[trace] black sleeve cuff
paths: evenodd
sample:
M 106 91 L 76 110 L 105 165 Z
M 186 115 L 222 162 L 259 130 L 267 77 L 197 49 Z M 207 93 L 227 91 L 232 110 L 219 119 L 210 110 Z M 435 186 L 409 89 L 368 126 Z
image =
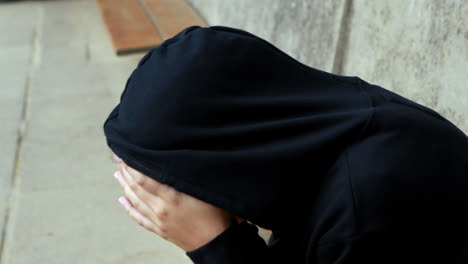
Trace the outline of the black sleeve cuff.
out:
M 222 263 L 226 264 L 235 263 L 242 263 L 246 264 L 251 263 L 259 263 L 259 261 L 267 261 L 267 246 L 265 242 L 258 234 L 258 228 L 244 220 L 241 224 L 234 223 L 224 231 L 208 243 L 199 248 L 185 253 L 195 264 L 217 264 Z

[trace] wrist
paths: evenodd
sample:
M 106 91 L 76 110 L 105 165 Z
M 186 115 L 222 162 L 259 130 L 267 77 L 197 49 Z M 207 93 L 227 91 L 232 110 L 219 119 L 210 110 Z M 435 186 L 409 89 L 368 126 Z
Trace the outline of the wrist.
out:
M 193 262 L 198 264 L 217 263 L 254 263 L 263 263 L 262 258 L 257 259 L 256 256 L 265 256 L 261 251 L 266 248 L 266 244 L 264 240 L 258 236 L 258 228 L 254 225 L 246 221 L 239 223 L 240 224 L 235 223 L 228 227 L 224 232 L 213 239 L 212 241 L 193 251 L 186 252 L 186 254 Z
M 233 225 L 238 224 L 238 220 L 234 217 L 230 216 L 223 219 L 223 221 L 219 221 L 215 223 L 205 223 L 203 227 L 198 228 L 198 230 L 194 231 L 198 234 L 192 236 L 193 240 L 190 244 L 182 248 L 185 252 L 193 251 L 207 244 L 226 231 L 229 227 Z

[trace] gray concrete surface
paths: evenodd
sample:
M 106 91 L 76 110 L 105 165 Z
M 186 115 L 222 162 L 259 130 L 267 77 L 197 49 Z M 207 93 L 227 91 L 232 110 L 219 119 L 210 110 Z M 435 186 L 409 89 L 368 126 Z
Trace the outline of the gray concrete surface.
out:
M 3 21 L 14 21 L 14 13 L 18 13 L 18 18 L 27 20 L 29 18 L 36 19 L 36 14 L 33 9 L 29 9 L 22 6 L 13 6 L 7 10 L 0 7 L 0 31 L 3 37 L 0 37 L 0 69 L 1 73 L 0 84 L 0 103 L 1 107 L 0 116 L 0 122 L 1 126 L 0 133 L 0 250 L 3 243 L 4 234 L 6 227 L 8 211 L 9 211 L 9 200 L 14 172 L 16 167 L 17 143 L 19 135 L 21 134 L 23 109 L 22 104 L 30 67 L 30 63 L 31 51 L 34 27 L 31 22 L 26 22 L 19 27 L 17 33 Z
M 93 0 L 75 0 L 71 1 L 22 1 L 0 4 L 0 120 L 2 127 L 0 134 L 0 258 L 0 264 L 61 263 L 93 264 L 118 263 L 191 263 L 182 250 L 135 224 L 126 214 L 116 199 L 123 193 L 112 175 L 118 167 L 112 162 L 102 129 L 104 120 L 118 101 L 126 80 L 143 54 L 121 57 L 114 55 L 109 37 Z
M 280 0 L 276 1 L 264 0 L 253 1 L 249 0 L 223 1 L 213 0 L 187 0 L 209 25 L 220 25 L 240 28 L 253 33 L 271 42 L 303 63 L 315 67 L 330 71 L 332 70 L 338 41 L 341 19 L 346 6 L 346 0 L 324 1 L 300 1 Z
M 343 73 L 349 75 L 356 75 L 394 91 L 416 102 L 434 109 L 454 123 L 466 133 L 468 133 L 468 1 L 464 0 L 434 1 L 371 1 L 357 0 L 353 2 L 350 17 L 350 22 L 347 28 L 350 32 L 343 64 Z
M 388 1 L 354 0 L 323 1 L 317 0 L 285 0 L 271 1 L 267 0 L 253 1 L 246 0 L 230 1 L 204 0 L 188 0 L 209 25 L 222 25 L 242 28 L 266 39 L 301 62 L 313 67 L 339 74 L 357 76 L 390 90 L 437 111 L 468 134 L 468 1 L 464 0 L 439 1 L 435 0 L 406 0 Z

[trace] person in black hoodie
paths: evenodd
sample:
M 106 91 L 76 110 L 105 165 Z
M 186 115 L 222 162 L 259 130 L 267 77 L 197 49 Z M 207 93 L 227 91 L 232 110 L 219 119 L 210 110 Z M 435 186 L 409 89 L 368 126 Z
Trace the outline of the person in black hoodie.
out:
M 221 26 L 203 27 L 191 26 L 149 51 L 142 59 L 127 81 L 119 102 L 103 124 L 108 146 L 121 159 L 120 172 L 116 174 L 127 196 L 121 200 L 130 216 L 145 227 L 182 248 L 195 264 L 233 263 L 468 263 L 468 137 L 452 123 L 435 111 L 379 86 L 371 84 L 357 77 L 336 75 L 304 65 L 261 38 L 243 30 Z M 257 235 L 259 226 L 273 231 L 267 244 Z

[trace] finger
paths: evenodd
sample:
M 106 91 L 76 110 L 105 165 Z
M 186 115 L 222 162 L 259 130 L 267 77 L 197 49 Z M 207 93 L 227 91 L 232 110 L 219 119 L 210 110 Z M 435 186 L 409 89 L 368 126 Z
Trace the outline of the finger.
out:
M 158 197 L 151 197 L 152 200 L 146 200 L 142 199 L 135 194 L 121 174 L 118 170 L 114 175 L 118 181 L 126 196 L 131 202 L 133 207 L 134 207 L 141 213 L 146 217 L 153 220 L 156 224 L 160 224 L 161 222 L 158 217 L 153 208 L 143 201 L 152 201 L 152 205 L 156 208 L 162 205 L 158 201 Z
M 121 163 L 122 161 L 123 160 L 114 153 L 113 154 L 113 158 L 117 163 Z
M 124 180 L 122 178 L 120 171 L 116 171 L 113 176 L 114 176 L 114 177 L 118 182 L 121 188 L 124 189 L 125 185 L 124 184 Z
M 124 197 L 120 197 L 119 200 L 128 215 L 136 222 L 141 226 L 150 231 L 155 233 L 164 238 L 164 234 L 160 229 L 157 224 L 153 223 L 153 222 L 138 211 L 128 199 L 128 198 Z
M 162 184 L 147 176 L 139 172 L 128 166 L 121 166 L 121 168 L 123 175 L 129 186 L 135 194 L 139 197 L 144 201 L 152 201 L 154 196 L 158 196 L 163 200 L 173 202 L 177 196 L 177 194 L 173 188 L 167 185 Z
M 145 215 L 149 216 L 150 215 L 149 211 L 152 211 L 151 208 L 138 197 L 129 186 L 128 184 L 122 175 L 120 171 L 117 171 L 114 175 L 118 181 L 125 194 L 131 202 L 133 206 L 134 207 L 141 212 L 145 212 Z
M 145 200 L 148 195 L 151 196 L 156 195 L 165 201 L 173 204 L 177 204 L 180 200 L 180 193 L 172 187 L 166 184 L 163 184 L 144 174 L 138 171 L 123 163 L 122 163 L 120 167 L 125 177 L 133 191 L 139 196 L 145 196 Z
M 149 192 L 141 187 L 137 184 L 134 183 L 132 184 L 125 183 L 129 186 L 127 187 L 124 185 L 120 186 L 124 189 L 129 187 L 135 196 L 139 198 L 139 200 L 143 201 L 154 211 L 162 206 L 164 202 L 162 201 L 160 197 L 156 195 Z M 126 175 L 128 176 L 124 178 L 123 182 L 127 182 L 127 179 L 132 180 L 131 176 Z M 124 174 L 126 174 L 129 172 L 124 169 Z
M 121 163 L 120 167 L 125 178 L 131 187 L 136 189 L 140 187 L 144 189 L 153 194 L 158 195 L 160 191 L 164 191 L 167 187 L 163 184 L 162 184 L 148 176 L 130 167 L 124 163 Z

